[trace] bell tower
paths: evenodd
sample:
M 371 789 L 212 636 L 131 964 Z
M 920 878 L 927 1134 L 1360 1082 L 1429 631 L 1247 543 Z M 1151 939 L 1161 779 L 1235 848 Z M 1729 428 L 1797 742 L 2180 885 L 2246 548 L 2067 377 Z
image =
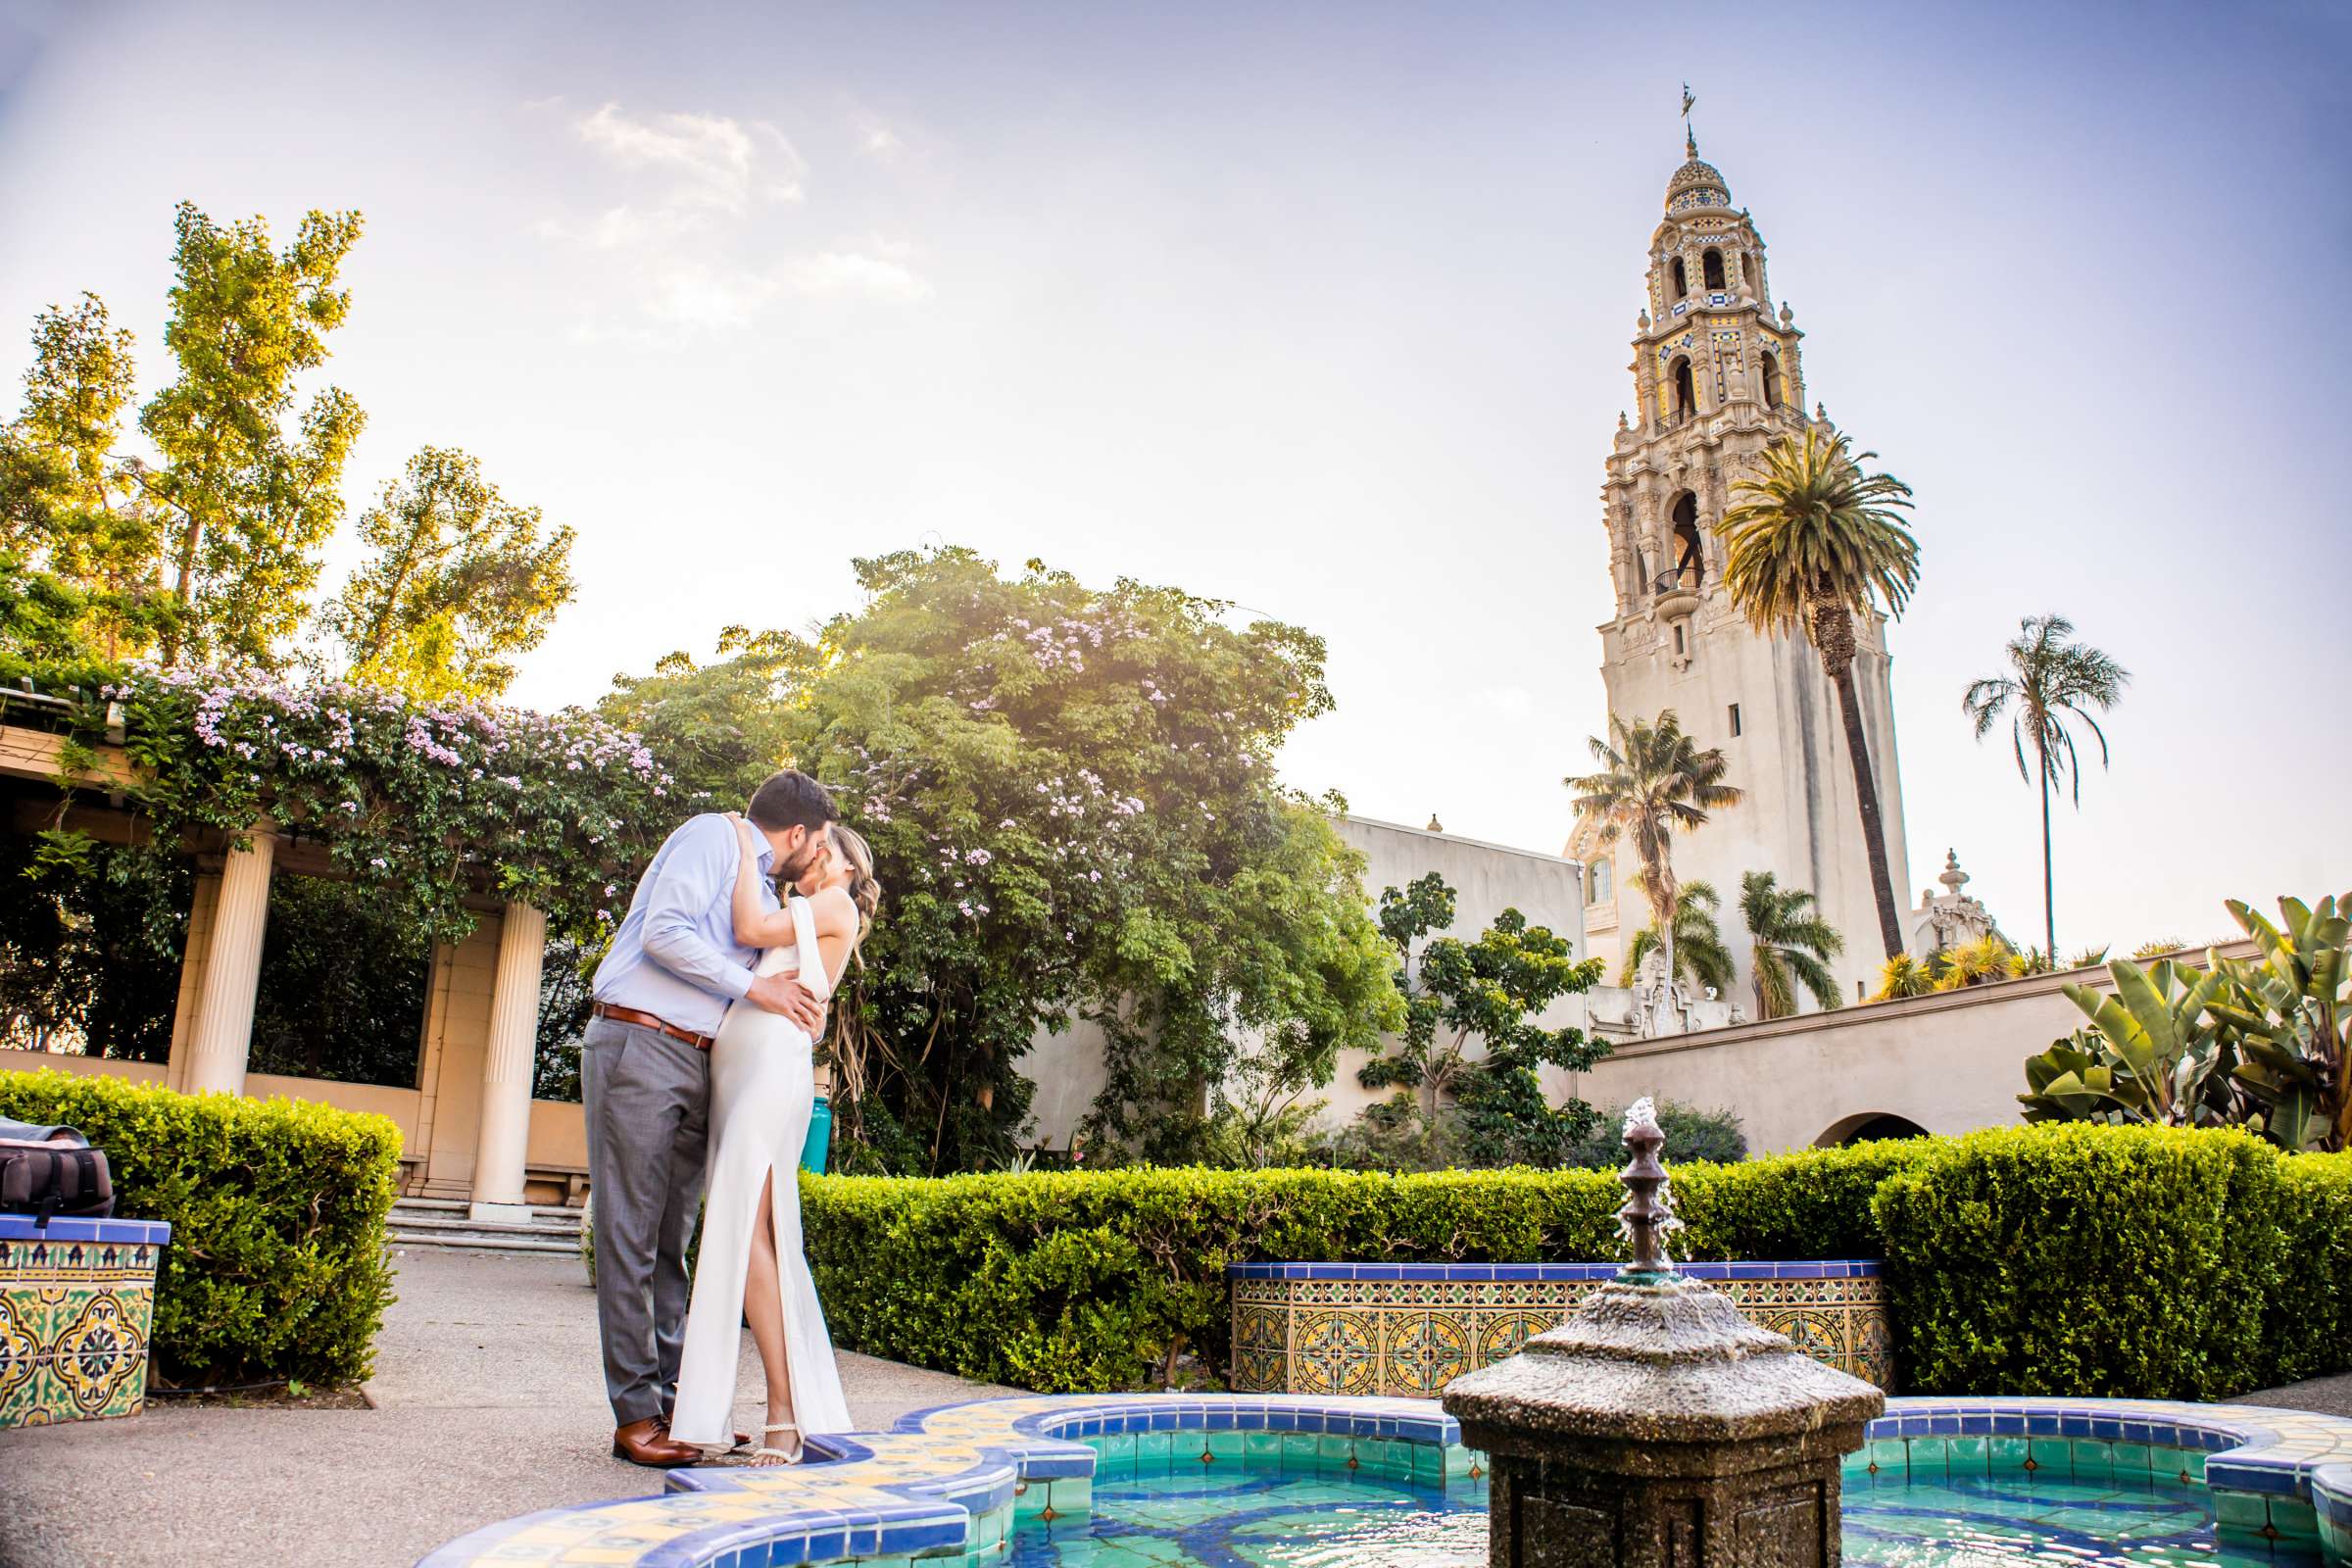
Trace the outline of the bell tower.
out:
M 1803 637 L 1756 637 L 1722 591 L 1722 543 L 1712 531 L 1766 446 L 1829 423 L 1825 410 L 1807 417 L 1801 337 L 1788 304 L 1773 305 L 1762 234 L 1686 130 L 1686 160 L 1672 174 L 1646 255 L 1645 295 L 1633 337 L 1633 416 L 1621 414 L 1600 491 L 1616 614 L 1599 628 L 1610 711 L 1629 720 L 1671 709 L 1702 746 L 1722 746 L 1745 800 L 1672 845 L 1678 881 L 1708 880 L 1722 901 L 1717 918 L 1739 971 L 1725 999 L 1754 1014 L 1746 931 L 1738 911 L 1743 872 L 1772 870 L 1782 887 L 1809 890 L 1847 947 L 1834 966 L 1848 1004 L 1860 979 L 1874 989 L 1884 953 L 1836 694 Z M 1884 622 L 1858 620 L 1855 672 L 1896 894 L 1908 886 Z M 1587 865 L 1587 929 L 1594 953 L 1614 962 L 1651 914 L 1637 887 L 1630 844 L 1603 847 L 1581 821 L 1566 853 Z

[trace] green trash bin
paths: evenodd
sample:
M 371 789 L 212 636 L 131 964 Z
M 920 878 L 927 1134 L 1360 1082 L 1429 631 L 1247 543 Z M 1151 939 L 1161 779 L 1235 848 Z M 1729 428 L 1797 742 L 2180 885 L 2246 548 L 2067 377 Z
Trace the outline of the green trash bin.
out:
M 808 1172 L 822 1175 L 826 1170 L 832 1119 L 828 1098 L 820 1095 L 814 1099 L 808 1131 L 801 1161 L 802 1167 Z

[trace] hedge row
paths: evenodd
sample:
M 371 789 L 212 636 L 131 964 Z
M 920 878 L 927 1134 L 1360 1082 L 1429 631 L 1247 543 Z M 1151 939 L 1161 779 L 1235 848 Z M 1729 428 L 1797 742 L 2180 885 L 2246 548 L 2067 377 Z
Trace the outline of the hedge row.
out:
M 1675 1168 L 1683 1258 L 1884 1257 L 1894 1314 L 1898 1375 L 1906 1392 L 2098 1395 L 2208 1398 L 2352 1366 L 2352 1156 L 2286 1156 L 2242 1135 L 2068 1124 L 1801 1152 L 1737 1164 Z M 1322 1171 L 1126 1170 L 916 1179 L 804 1177 L 803 1191 L 809 1254 L 837 1340 L 871 1353 L 1042 1391 L 1086 1391 L 1156 1385 L 1191 1351 L 1221 1378 L 1230 1352 L 1225 1265 L 1246 1260 L 1528 1261 L 1622 1258 L 1614 1215 L 1623 1194 L 1608 1173 L 1506 1171 L 1402 1176 Z
M 804 1177 L 803 1193 L 809 1256 L 836 1339 L 870 1353 L 1042 1391 L 1124 1389 L 1159 1380 L 1187 1350 L 1222 1375 L 1230 1347 L 1225 1266 L 1246 1260 L 1419 1261 L 1580 1260 L 1622 1256 L 1615 1214 L 1625 1195 L 1608 1172 L 1460 1172 L 1403 1176 L 1317 1170 L 1146 1169 L 943 1178 Z M 1925 1144 L 1879 1144 L 1724 1166 L 1689 1164 L 1674 1173 L 1684 1231 L 1679 1255 L 1704 1258 L 1876 1255 L 1868 1198 L 1887 1175 L 1923 1157 Z
M 279 1100 L 256 1102 L 223 1095 L 189 1096 L 114 1079 L 40 1073 L 0 1073 L 0 1114 L 27 1122 L 73 1124 L 108 1152 L 121 1216 L 171 1222 L 173 1231 L 159 1273 L 153 1343 L 158 1381 L 174 1386 L 213 1386 L 293 1378 L 330 1386 L 360 1380 L 372 1369 L 373 1341 L 393 1295 L 385 1251 L 385 1220 L 396 1193 L 400 1133 L 387 1117 Z

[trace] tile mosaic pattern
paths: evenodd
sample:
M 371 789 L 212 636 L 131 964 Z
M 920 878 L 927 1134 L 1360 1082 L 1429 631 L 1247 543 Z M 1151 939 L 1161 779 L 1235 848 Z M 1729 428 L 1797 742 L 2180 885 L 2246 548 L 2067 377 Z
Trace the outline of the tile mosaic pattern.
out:
M 156 1271 L 171 1227 L 151 1222 L 55 1219 L 44 1230 L 27 1216 L 0 1215 L 0 1429 L 137 1414 L 144 1406 Z
M 821 1462 L 774 1470 L 711 1468 L 671 1473 L 665 1494 L 528 1515 L 475 1532 L 426 1556 L 419 1568 L 597 1564 L 666 1568 L 766 1568 L 789 1563 L 854 1562 L 870 1568 L 956 1568 L 1006 1563 L 1018 1521 L 1055 1519 L 1090 1507 L 1097 1477 L 1174 1458 L 1273 1457 L 1439 1485 L 1476 1484 L 1479 1456 L 1460 1446 L 1458 1426 L 1430 1399 L 1133 1395 L 1020 1397 L 946 1406 L 906 1416 L 888 1432 L 810 1440 Z M 2326 1546 L 2314 1498 L 2340 1520 L 2352 1511 L 2352 1421 L 2259 1407 L 2130 1401 L 1891 1399 L 1852 1472 L 1963 1485 L 1981 1468 L 1989 1482 L 2051 1471 L 2074 1481 L 2127 1485 L 2137 1477 L 2210 1486 L 2226 1535 L 2334 1551 L 2328 1562 L 2352 1562 L 2352 1553 Z
M 1432 1397 L 1456 1376 L 1509 1357 L 1530 1336 L 1558 1325 L 1586 1294 L 1618 1273 L 1614 1263 L 1496 1264 L 1276 1263 L 1238 1264 L 1228 1269 L 1232 1307 L 1233 1385 L 1237 1392 Z M 1749 1319 L 1787 1336 L 1809 1355 L 1886 1389 L 1891 1388 L 1891 1335 L 1877 1262 L 1835 1260 L 1792 1263 L 1690 1263 L 1682 1271 L 1716 1284 Z

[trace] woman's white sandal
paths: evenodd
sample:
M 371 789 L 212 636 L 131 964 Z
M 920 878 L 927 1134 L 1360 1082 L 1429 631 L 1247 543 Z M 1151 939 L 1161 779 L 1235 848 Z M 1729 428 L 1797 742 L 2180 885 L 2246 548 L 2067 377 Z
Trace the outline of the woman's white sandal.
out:
M 776 1467 L 802 1463 L 806 1455 L 805 1438 L 790 1452 L 763 1445 L 754 1451 L 751 1462 L 753 1467 Z M 798 1423 L 789 1422 L 761 1427 L 762 1438 L 766 1435 L 781 1432 L 799 1433 Z

